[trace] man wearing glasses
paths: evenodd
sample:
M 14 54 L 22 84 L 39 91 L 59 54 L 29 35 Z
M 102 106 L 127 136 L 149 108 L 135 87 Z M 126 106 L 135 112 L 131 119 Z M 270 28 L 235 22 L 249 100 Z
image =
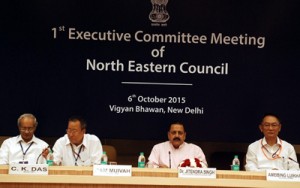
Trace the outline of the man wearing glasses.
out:
M 58 139 L 55 144 L 53 148 L 54 163 L 57 165 L 70 166 L 90 166 L 96 164 L 100 164 L 100 161 L 102 153 L 102 146 L 101 142 L 97 136 L 89 134 L 86 134 L 86 122 L 80 117 L 70 117 L 68 123 L 68 127 L 66 130 L 66 135 Z
M 199 146 L 189 143 L 185 143 L 186 134 L 183 123 L 179 122 L 171 123 L 168 133 L 168 141 L 158 144 L 154 146 L 149 157 L 148 167 L 161 168 L 177 168 L 182 161 L 186 159 L 190 159 L 195 158 L 200 160 L 202 164 L 202 167 L 207 167 L 207 164 L 205 156 L 202 150 Z
M 295 170 L 299 169 L 299 164 L 298 164 L 295 150 L 293 146 L 287 142 L 279 138 L 278 135 L 281 129 L 281 123 L 278 116 L 274 114 L 267 114 L 263 116 L 262 121 L 259 126 L 260 131 L 264 134 L 263 138 L 249 145 L 248 150 L 246 156 L 246 162 L 245 169 L 248 171 L 261 171 L 270 169 L 279 170 Z
M 38 123 L 35 116 L 31 114 L 24 114 L 19 117 L 17 122 L 20 135 L 10 138 L 6 139 L 3 143 L 0 150 L 0 164 L 11 164 L 15 163 L 24 164 L 42 164 L 47 162 L 41 155 L 44 150 L 48 148 L 48 144 L 42 140 L 34 136 L 34 133 L 37 127 Z

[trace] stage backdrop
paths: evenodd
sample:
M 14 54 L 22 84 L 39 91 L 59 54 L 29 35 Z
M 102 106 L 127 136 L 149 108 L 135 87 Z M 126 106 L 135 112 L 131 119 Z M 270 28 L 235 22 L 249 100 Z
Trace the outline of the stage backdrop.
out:
M 299 118 L 300 94 L 299 88 L 300 74 L 299 22 L 300 14 L 298 1 L 280 0 L 246 0 L 242 1 L 224 0 L 114 0 L 105 1 L 89 0 L 84 1 L 50 0 L 32 1 L 6 1 L 1 4 L 1 42 L 0 97 L 1 120 L 0 135 L 18 135 L 17 119 L 20 114 L 28 112 L 35 114 L 39 122 L 36 136 L 63 136 L 67 127 L 67 119 L 73 115 L 80 115 L 87 120 L 89 133 L 95 134 L 101 139 L 107 138 L 124 139 L 167 139 L 168 124 L 173 121 L 183 121 L 186 126 L 188 140 L 204 141 L 253 142 L 262 136 L 258 128 L 261 115 L 266 112 L 278 113 L 282 117 L 283 123 L 281 138 L 295 144 L 300 144 L 299 130 L 300 122 Z

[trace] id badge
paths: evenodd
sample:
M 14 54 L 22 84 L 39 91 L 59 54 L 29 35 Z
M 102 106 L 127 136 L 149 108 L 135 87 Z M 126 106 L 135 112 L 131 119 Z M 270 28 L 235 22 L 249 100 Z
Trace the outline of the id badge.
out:
M 29 164 L 29 162 L 27 161 L 19 161 L 19 164 Z

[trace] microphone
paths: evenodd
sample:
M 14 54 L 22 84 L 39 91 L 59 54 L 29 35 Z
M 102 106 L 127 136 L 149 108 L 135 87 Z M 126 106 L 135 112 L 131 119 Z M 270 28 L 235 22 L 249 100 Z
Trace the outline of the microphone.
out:
M 50 145 L 48 145 L 47 148 L 44 149 L 38 156 L 36 162 L 37 165 L 39 160 L 39 159 L 43 153 L 43 151 L 50 148 Z
M 298 162 L 290 157 L 288 157 L 288 159 L 298 164 L 300 164 Z
M 169 152 L 169 168 L 171 168 L 171 152 L 169 150 L 168 154 Z

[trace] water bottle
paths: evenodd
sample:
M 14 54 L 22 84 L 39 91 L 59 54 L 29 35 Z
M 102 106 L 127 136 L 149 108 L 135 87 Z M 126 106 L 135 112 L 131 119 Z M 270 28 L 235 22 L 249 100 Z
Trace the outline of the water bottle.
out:
M 233 160 L 232 163 L 231 169 L 234 171 L 239 171 L 240 169 L 240 162 L 238 156 L 239 155 L 235 155 Z
M 47 156 L 47 162 L 48 166 L 53 166 L 53 159 L 54 159 L 52 150 L 49 148 L 48 150 L 49 152 Z
M 145 162 L 146 160 L 143 152 L 140 152 L 140 154 L 138 158 L 138 168 L 145 168 Z
M 101 165 L 107 165 L 108 161 L 108 156 L 107 156 L 105 151 L 103 151 L 103 153 L 101 157 Z

